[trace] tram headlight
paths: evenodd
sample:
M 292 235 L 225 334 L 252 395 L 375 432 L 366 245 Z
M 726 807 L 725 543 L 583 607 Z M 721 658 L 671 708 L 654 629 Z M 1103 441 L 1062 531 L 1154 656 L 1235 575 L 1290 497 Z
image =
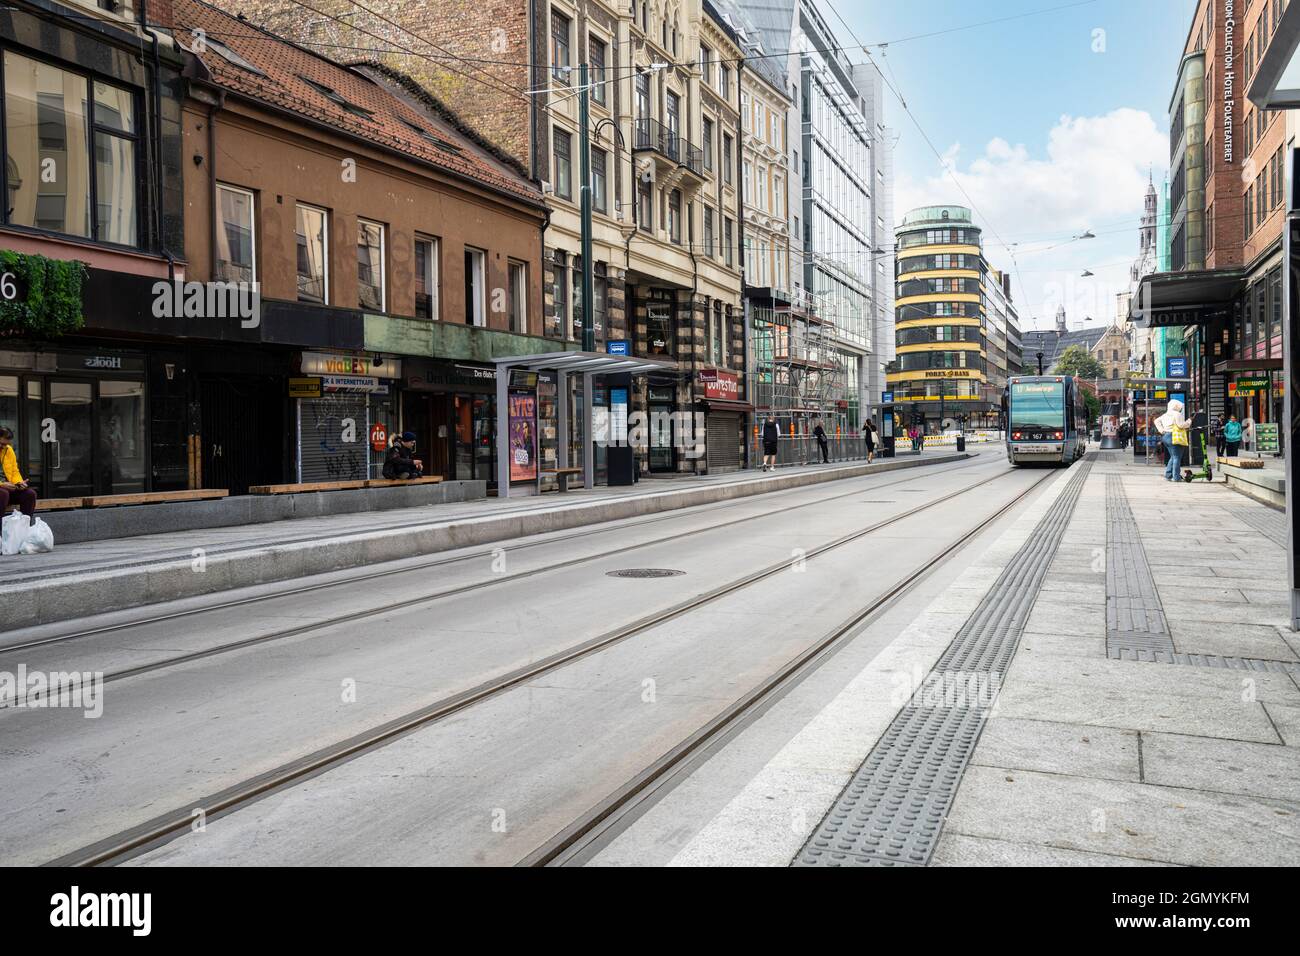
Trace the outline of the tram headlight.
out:
M 1057 440 L 1061 440 L 1064 436 L 1062 431 L 1057 431 L 1054 436 Z
M 1012 440 L 1020 440 L 1022 437 L 1022 433 L 1018 431 L 1012 433 Z

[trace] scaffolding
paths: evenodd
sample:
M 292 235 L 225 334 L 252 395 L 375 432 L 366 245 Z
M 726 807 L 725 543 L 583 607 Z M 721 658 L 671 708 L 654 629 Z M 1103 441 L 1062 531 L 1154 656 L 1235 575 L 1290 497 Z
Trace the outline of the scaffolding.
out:
M 811 434 L 817 420 L 821 420 L 829 436 L 848 431 L 846 391 L 847 367 L 845 356 L 834 347 L 835 327 L 830 317 L 819 314 L 809 294 L 801 290 L 791 297 L 778 292 L 768 300 L 754 304 L 751 310 L 755 365 L 754 399 L 756 419 L 760 423 L 773 416 L 784 436 L 797 437 Z

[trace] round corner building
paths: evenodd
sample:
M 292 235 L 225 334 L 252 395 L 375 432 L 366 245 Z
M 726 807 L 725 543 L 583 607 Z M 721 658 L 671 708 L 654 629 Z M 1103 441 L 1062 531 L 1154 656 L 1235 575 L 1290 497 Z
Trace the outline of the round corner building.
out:
M 975 427 L 997 418 L 986 397 L 987 363 L 984 331 L 986 320 L 982 282 L 985 270 L 981 245 L 981 230 L 972 223 L 970 210 L 960 206 L 926 206 L 907 212 L 896 232 L 896 362 L 887 378 L 905 426 L 924 425 L 926 432 L 937 432 L 963 421 Z

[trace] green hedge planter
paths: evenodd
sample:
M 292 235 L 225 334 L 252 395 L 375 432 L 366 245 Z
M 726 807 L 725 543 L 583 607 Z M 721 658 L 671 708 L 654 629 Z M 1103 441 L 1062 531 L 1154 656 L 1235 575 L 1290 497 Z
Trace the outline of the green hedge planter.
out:
M 50 339 L 83 328 L 82 290 L 87 274 L 86 267 L 81 262 L 50 259 L 39 255 L 28 255 L 8 250 L 0 250 L 0 335 L 27 335 Z

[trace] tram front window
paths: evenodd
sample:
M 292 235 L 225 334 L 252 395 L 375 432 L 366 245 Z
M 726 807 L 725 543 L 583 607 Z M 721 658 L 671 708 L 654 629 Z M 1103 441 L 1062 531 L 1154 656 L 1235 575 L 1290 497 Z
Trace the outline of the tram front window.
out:
M 1061 429 L 1065 421 L 1065 397 L 1064 382 L 1016 382 L 1011 384 L 1010 425 L 1011 429 Z

